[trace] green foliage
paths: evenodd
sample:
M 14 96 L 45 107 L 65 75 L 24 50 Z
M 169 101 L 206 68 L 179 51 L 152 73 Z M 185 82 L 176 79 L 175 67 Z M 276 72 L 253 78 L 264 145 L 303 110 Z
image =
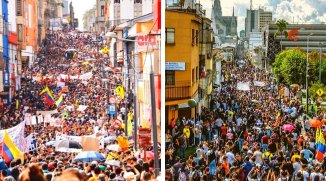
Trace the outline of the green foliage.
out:
M 309 89 L 309 97 L 313 98 L 315 101 L 318 96 L 317 93 L 316 93 L 318 89 L 322 89 L 326 94 L 326 86 L 323 84 L 318 82 L 314 82 L 316 83 L 313 83 Z M 325 93 L 324 95 L 321 96 L 324 97 L 326 96 L 326 95 Z
M 302 84 L 305 82 L 306 66 L 306 54 L 300 49 L 289 49 L 283 51 L 277 55 L 274 63 L 273 64 L 273 71 L 276 76 L 277 80 L 281 82 L 284 80 L 286 83 L 291 84 Z
M 282 37 L 284 33 L 285 38 L 287 38 L 288 34 L 287 30 L 286 32 L 286 28 L 288 24 L 288 22 L 287 21 L 283 19 L 280 19 L 276 22 L 277 30 L 274 35 L 274 37 L 275 37 L 280 34 Z

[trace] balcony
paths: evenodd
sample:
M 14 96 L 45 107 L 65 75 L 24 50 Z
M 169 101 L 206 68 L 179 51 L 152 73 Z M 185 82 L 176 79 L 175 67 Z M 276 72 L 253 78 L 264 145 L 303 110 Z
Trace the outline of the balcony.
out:
M 166 85 L 165 92 L 165 97 L 166 101 L 170 101 L 186 99 L 190 99 L 191 97 L 190 90 L 191 92 L 191 85 L 190 81 L 178 81 L 174 83 L 176 84 L 174 85 Z

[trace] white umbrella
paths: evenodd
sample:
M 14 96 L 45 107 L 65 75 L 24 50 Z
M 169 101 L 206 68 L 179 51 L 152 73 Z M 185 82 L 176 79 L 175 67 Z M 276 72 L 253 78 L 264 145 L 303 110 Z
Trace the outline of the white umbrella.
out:
M 118 144 L 111 144 L 113 145 L 108 145 L 106 149 L 112 151 L 114 151 L 119 152 L 120 150 L 120 148 Z
M 116 136 L 110 136 L 103 138 L 104 143 L 109 143 L 116 140 Z
M 108 165 L 115 166 L 119 167 L 120 165 L 120 161 L 118 160 L 107 160 L 105 163 Z

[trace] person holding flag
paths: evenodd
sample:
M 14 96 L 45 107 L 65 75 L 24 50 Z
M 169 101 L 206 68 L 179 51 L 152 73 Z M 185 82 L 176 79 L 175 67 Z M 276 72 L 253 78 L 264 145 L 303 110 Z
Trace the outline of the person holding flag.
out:
M 322 131 L 320 127 L 318 127 L 316 131 L 316 156 L 315 156 L 318 161 L 322 161 L 324 154 L 326 150 L 326 146 L 324 136 Z

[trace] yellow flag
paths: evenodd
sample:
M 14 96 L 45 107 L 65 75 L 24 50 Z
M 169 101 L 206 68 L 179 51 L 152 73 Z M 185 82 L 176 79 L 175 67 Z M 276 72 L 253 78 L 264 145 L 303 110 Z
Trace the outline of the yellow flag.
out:
M 20 109 L 19 108 L 19 102 L 17 98 L 16 100 L 16 110 Z
M 77 110 L 79 106 L 78 101 L 77 99 L 75 102 L 75 107 Z
M 124 88 L 121 86 L 117 86 L 119 87 L 116 87 L 115 91 L 119 96 L 121 99 L 124 99 Z

